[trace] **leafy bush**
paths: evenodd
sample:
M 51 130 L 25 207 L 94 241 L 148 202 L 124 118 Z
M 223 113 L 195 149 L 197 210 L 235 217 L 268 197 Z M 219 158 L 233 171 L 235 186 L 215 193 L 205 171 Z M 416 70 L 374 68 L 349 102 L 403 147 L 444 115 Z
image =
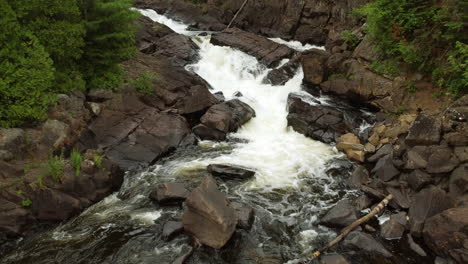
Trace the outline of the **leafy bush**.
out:
M 59 156 L 53 155 L 51 155 L 48 161 L 48 165 L 47 169 L 48 173 L 54 180 L 59 181 L 60 181 L 63 174 L 64 166 L 64 162 L 63 155 Z
M 24 207 L 28 207 L 32 205 L 32 201 L 29 199 L 23 199 L 22 202 L 22 206 Z
M 468 90 L 467 67 L 467 49 L 463 19 L 464 13 L 463 1 L 448 0 L 441 2 L 437 2 L 426 0 L 417 1 L 411 0 L 376 0 L 355 11 L 356 14 L 364 16 L 367 23 L 368 36 L 376 43 L 378 52 L 382 55 L 384 61 L 389 60 L 408 63 L 413 69 L 432 75 L 434 82 L 440 86 L 447 89 L 453 93 L 464 93 Z
M 81 153 L 75 149 L 73 149 L 71 153 L 71 154 L 70 158 L 72 167 L 75 169 L 75 175 L 78 176 L 80 175 L 81 169 L 81 164 L 83 160 Z
M 102 164 L 103 156 L 98 154 L 94 154 L 93 157 L 94 163 L 97 168 L 101 168 L 102 166 Z
M 145 94 L 153 94 L 154 92 L 153 86 L 153 82 L 156 77 L 155 74 L 149 73 L 144 73 L 137 77 L 137 78 L 130 81 L 130 85 L 134 87 L 138 92 Z
M 351 48 L 355 48 L 359 43 L 359 39 L 356 35 L 351 32 L 347 30 L 346 30 L 342 32 L 342 35 L 343 39 L 347 45 Z

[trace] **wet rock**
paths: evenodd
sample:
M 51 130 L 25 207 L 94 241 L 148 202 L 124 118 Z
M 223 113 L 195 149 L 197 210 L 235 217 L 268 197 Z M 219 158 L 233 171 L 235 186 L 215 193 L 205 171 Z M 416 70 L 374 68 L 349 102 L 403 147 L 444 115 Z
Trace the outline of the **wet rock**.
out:
M 420 256 L 425 257 L 427 256 L 427 254 L 421 247 L 421 246 L 416 243 L 411 235 L 412 234 L 407 234 L 407 240 L 410 247 L 414 252 Z
M 182 264 L 186 263 L 187 259 L 191 256 L 193 252 L 193 248 L 190 248 L 187 252 L 180 256 L 171 263 L 174 264 Z
M 192 191 L 187 198 L 186 203 L 186 208 L 183 213 L 182 220 L 184 226 L 184 230 L 197 238 L 201 243 L 214 248 L 220 248 L 224 246 L 231 237 L 234 232 L 238 221 L 235 210 L 230 205 L 224 194 L 218 190 L 216 182 L 211 176 L 206 176 L 200 186 Z
M 322 264 L 349 264 L 349 263 L 346 258 L 339 254 L 329 254 L 321 257 L 320 262 Z
M 165 240 L 169 240 L 181 233 L 183 232 L 183 226 L 182 222 L 170 221 L 169 221 L 165 223 L 163 227 L 163 231 L 162 235 Z
M 339 139 L 336 146 L 338 150 L 345 152 L 348 158 L 351 160 L 359 162 L 364 162 L 365 158 L 364 147 L 360 142 L 359 138 L 355 135 L 351 133 L 347 133 L 347 134 L 342 135 Z
M 42 126 L 42 138 L 41 142 L 49 148 L 55 150 L 57 150 L 64 146 L 66 140 L 69 135 L 69 125 L 57 120 L 48 119 Z
M 467 229 L 468 225 L 468 208 L 454 208 L 446 210 L 427 219 L 424 228 L 423 234 L 425 243 L 440 256 L 453 258 L 459 263 L 466 263 L 468 260 L 468 248 L 466 248 L 468 237 L 468 233 Z
M 113 94 L 112 90 L 106 89 L 92 89 L 88 92 L 87 97 L 88 101 L 100 103 L 105 101 L 110 100 L 114 97 L 114 92 Z
M 384 181 L 389 181 L 395 177 L 400 173 L 398 169 L 396 169 L 393 163 L 392 155 L 387 155 L 379 160 L 376 164 L 372 171 L 375 175 L 377 177 Z
M 254 210 L 250 206 L 237 202 L 231 202 L 230 206 L 235 209 L 237 216 L 238 220 L 237 227 L 244 229 L 250 229 L 254 221 Z
M 225 97 L 223 93 L 224 92 L 217 92 L 213 94 L 217 100 L 219 104 L 220 103 L 221 103 L 225 101 Z
M 425 188 L 415 195 L 409 209 L 409 218 L 410 230 L 412 235 L 420 236 L 422 232 L 426 219 L 435 215 L 449 208 L 453 207 L 454 203 L 452 199 L 441 189 L 433 186 L 428 186 L 430 187 Z
M 432 153 L 428 160 L 428 164 L 425 170 L 430 173 L 446 173 L 451 171 L 458 166 L 459 160 L 454 156 L 452 151 L 449 147 L 443 146 L 435 146 L 430 148 Z
M 180 183 L 163 183 L 157 185 L 155 189 L 150 194 L 150 199 L 157 201 L 160 205 L 164 205 L 178 203 L 183 202 L 187 198 L 188 194 L 188 190 L 186 189 L 184 184 Z
M 386 239 L 400 239 L 402 236 L 405 230 L 405 226 L 393 219 L 391 219 L 387 221 L 381 226 L 380 236 Z
M 376 255 L 381 255 L 385 257 L 392 257 L 392 254 L 384 247 L 370 235 L 357 231 L 353 231 L 347 236 L 343 242 L 343 246 L 344 246 L 353 250 L 361 250 L 373 255 L 378 254 Z
M 248 179 L 254 176 L 255 175 L 255 171 L 247 169 L 247 168 L 237 166 L 225 164 L 210 164 L 207 168 L 208 172 L 212 174 L 214 176 L 230 180 L 235 179 L 239 179 L 243 180 Z
M 227 132 L 236 132 L 238 128 L 247 122 L 252 118 L 255 117 L 255 111 L 248 105 L 237 99 L 233 99 L 223 103 L 215 105 L 209 108 L 207 112 L 202 116 L 200 125 L 196 126 L 193 130 L 196 135 L 203 139 L 221 140 L 225 139 Z
M 287 82 L 292 78 L 294 77 L 299 66 L 297 59 L 292 59 L 292 60 L 288 62 L 279 68 L 271 70 L 267 75 L 262 81 L 262 83 L 269 84 L 276 86 L 280 86 L 285 84 Z
M 350 201 L 346 200 L 342 200 L 336 204 L 333 208 L 328 211 L 325 216 L 320 219 L 320 224 L 331 227 L 345 227 L 357 220 L 357 216 L 355 208 Z
M 425 187 L 433 182 L 432 177 L 426 173 L 420 170 L 414 170 L 408 175 L 407 180 L 409 184 L 414 191 L 418 191 Z
M 240 92 L 238 91 L 234 93 L 234 96 L 237 97 L 243 97 L 243 94 Z
M 452 197 L 459 197 L 463 195 L 464 194 L 468 193 L 468 165 L 464 164 L 459 167 L 453 171 L 450 177 L 449 186 L 449 192 Z
M 338 139 L 341 135 L 352 131 L 352 128 L 345 122 L 343 122 L 344 118 L 343 113 L 331 107 L 323 106 L 319 104 L 317 105 L 313 105 L 303 101 L 300 96 L 291 93 L 288 98 L 288 109 L 289 113 L 287 117 L 288 125 L 294 128 L 294 130 L 309 137 L 326 143 L 330 143 Z
M 411 146 L 418 145 L 431 145 L 438 144 L 440 140 L 441 132 L 441 123 L 439 119 L 422 114 L 418 115 L 418 116 L 410 129 L 405 141 L 406 144 Z
M 318 85 L 323 82 L 326 77 L 326 62 L 330 54 L 325 51 L 317 49 L 312 49 L 303 54 L 301 58 L 301 62 L 304 73 L 304 82 L 314 85 Z
M 228 46 L 238 49 L 258 59 L 260 63 L 264 64 L 269 67 L 272 67 L 276 65 L 283 59 L 291 57 L 294 51 L 286 46 L 279 44 L 259 35 L 248 32 L 235 28 L 229 28 L 218 34 L 214 34 L 211 38 L 211 43 L 215 45 Z

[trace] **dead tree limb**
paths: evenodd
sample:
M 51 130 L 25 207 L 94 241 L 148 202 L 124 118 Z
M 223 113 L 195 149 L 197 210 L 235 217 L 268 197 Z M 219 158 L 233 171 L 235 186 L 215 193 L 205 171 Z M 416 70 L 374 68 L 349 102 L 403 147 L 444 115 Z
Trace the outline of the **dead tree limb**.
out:
M 354 222 L 350 225 L 343 229 L 340 234 L 336 238 L 320 249 L 314 252 L 311 257 L 307 259 L 305 263 L 307 263 L 311 264 L 313 260 L 320 256 L 322 253 L 338 243 L 342 240 L 352 231 L 357 227 L 364 223 L 368 221 L 386 207 L 391 200 L 392 200 L 394 195 L 390 194 L 384 198 L 371 212 L 359 219 Z
M 245 0 L 240 8 L 236 13 L 232 20 L 230 22 L 226 29 L 230 28 L 233 23 L 236 19 L 237 17 L 243 9 L 247 3 L 248 1 L 249 0 Z

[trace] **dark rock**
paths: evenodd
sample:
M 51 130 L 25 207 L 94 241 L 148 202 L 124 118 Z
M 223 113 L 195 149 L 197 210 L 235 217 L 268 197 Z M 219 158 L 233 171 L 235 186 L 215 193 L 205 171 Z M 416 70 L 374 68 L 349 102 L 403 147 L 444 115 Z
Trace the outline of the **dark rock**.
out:
M 420 236 L 426 220 L 427 219 L 449 208 L 453 207 L 454 203 L 452 199 L 441 189 L 433 186 L 431 186 L 422 190 L 414 196 L 414 198 L 409 209 L 409 221 L 411 233 L 413 235 Z
M 42 220 L 57 221 L 62 221 L 68 219 L 73 216 L 79 213 L 83 208 L 81 202 L 77 199 L 65 193 L 54 190 L 48 188 L 44 188 L 34 192 L 31 199 L 32 203 L 31 208 L 33 212 L 36 219 Z
M 458 159 L 463 163 L 468 161 L 468 146 L 464 147 L 456 147 L 454 148 L 454 152 Z
M 388 155 L 392 153 L 393 149 L 392 144 L 387 144 L 383 146 L 376 152 L 376 153 L 367 159 L 370 162 L 375 162 L 382 158 L 383 157 Z
M 284 85 L 286 83 L 293 77 L 294 77 L 296 73 L 299 66 L 297 59 L 293 59 L 288 62 L 279 68 L 271 70 L 267 75 L 262 81 L 262 83 L 269 84 L 276 86 Z
M 405 230 L 405 226 L 395 220 L 391 219 L 382 224 L 380 233 L 381 237 L 385 238 L 386 239 L 400 239 L 402 236 Z
M 217 100 L 219 104 L 220 103 L 221 103 L 225 101 L 225 97 L 223 93 L 224 92 L 217 92 L 213 94 Z
M 329 254 L 321 257 L 320 262 L 322 264 L 349 264 L 349 263 L 346 258 L 339 254 Z
M 427 254 L 421 247 L 421 246 L 416 243 L 412 237 L 411 234 L 407 234 L 407 240 L 410 247 L 414 252 L 423 257 L 426 257 L 427 255 Z
M 373 204 L 373 200 L 366 195 L 360 195 L 354 202 L 355 208 L 359 211 L 369 208 Z
M 407 153 L 407 161 L 405 165 L 405 169 L 419 169 L 426 168 L 428 163 L 430 152 L 429 148 L 424 146 L 417 146 L 410 149 Z
M 342 200 L 336 204 L 333 208 L 328 211 L 325 216 L 320 219 L 320 224 L 331 227 L 345 227 L 353 222 L 358 219 L 357 216 L 356 211 L 353 205 L 347 200 Z
M 169 221 L 164 224 L 163 231 L 162 235 L 165 240 L 169 240 L 181 233 L 182 233 L 184 228 L 182 222 L 170 221 Z
M 217 103 L 217 100 L 205 86 L 200 85 L 197 85 L 190 87 L 184 96 L 178 100 L 174 107 L 174 108 L 178 110 L 178 113 L 184 115 L 198 112 L 204 110 L 213 105 Z
M 252 118 L 255 117 L 255 111 L 248 105 L 237 99 L 233 99 L 223 103 L 212 106 L 208 110 L 201 118 L 201 124 L 193 128 L 194 133 L 202 139 L 219 140 L 223 140 L 228 132 L 235 132 L 240 127 Z
M 400 173 L 398 169 L 396 169 L 393 163 L 392 155 L 387 155 L 380 159 L 376 164 L 372 171 L 375 175 L 377 177 L 384 181 L 389 181 L 395 177 Z
M 323 82 L 326 77 L 327 72 L 326 71 L 326 62 L 330 54 L 322 50 L 316 49 L 312 49 L 303 54 L 301 58 L 301 62 L 304 73 L 304 82 L 314 85 L 318 85 Z
M 234 96 L 237 97 L 243 97 L 243 94 L 240 92 L 238 91 L 234 93 Z
M 237 166 L 225 164 L 210 164 L 207 168 L 208 172 L 212 174 L 214 176 L 230 180 L 233 179 L 239 179 L 243 180 L 248 179 L 254 176 L 255 175 L 255 171 L 245 168 Z
M 186 189 L 184 184 L 180 183 L 163 183 L 157 185 L 154 191 L 150 192 L 150 199 L 157 201 L 161 205 L 163 205 L 183 202 L 187 198 L 188 194 L 188 190 Z
M 406 226 L 408 221 L 407 218 L 407 213 L 403 211 L 396 214 L 392 214 L 390 217 L 390 219 L 394 220 L 401 224 L 401 225 Z
M 112 90 L 106 89 L 92 89 L 88 92 L 87 97 L 88 101 L 94 102 L 98 102 L 98 103 L 110 100 L 114 97 L 114 92 L 113 94 Z
M 440 140 L 441 132 L 441 124 L 440 120 L 433 117 L 427 116 L 423 114 L 418 115 L 418 116 L 410 129 L 405 141 L 406 144 L 411 146 L 418 145 L 431 145 L 438 144 Z
M 229 206 L 229 203 L 224 194 L 218 190 L 216 182 L 211 176 L 206 176 L 200 186 L 192 191 L 187 198 L 186 203 L 186 208 L 183 213 L 182 220 L 184 226 L 184 230 L 197 238 L 201 243 L 214 248 L 220 248 L 224 246 L 231 237 L 234 232 L 238 221 L 235 210 Z
M 361 250 L 373 255 L 378 254 L 376 255 L 381 255 L 385 257 L 392 257 L 392 254 L 384 247 L 370 235 L 357 231 L 353 231 L 347 236 L 343 242 L 343 246 L 344 246 L 353 250 Z
M 5 160 L 7 161 L 13 159 L 15 155 L 20 155 L 27 145 L 25 139 L 25 134 L 24 130 L 17 128 L 6 129 L 4 128 L 0 128 L 0 160 Z
M 410 207 L 410 201 L 407 189 L 399 189 L 392 187 L 387 187 L 386 189 L 388 193 L 392 194 L 394 197 L 390 204 L 393 206 L 395 202 L 399 207 L 406 209 Z
M 350 182 L 353 186 L 358 187 L 369 182 L 369 175 L 368 171 L 364 166 L 358 165 L 353 172 L 350 179 Z
M 199 137 L 204 140 L 209 140 L 220 141 L 225 139 L 226 137 L 226 133 L 210 128 L 203 124 L 199 124 L 193 128 L 193 133 L 197 135 Z
M 290 94 L 288 98 L 288 109 L 289 113 L 287 117 L 289 127 L 290 125 L 296 131 L 309 137 L 329 144 L 337 139 L 343 134 L 351 132 L 353 128 L 344 122 L 343 123 L 344 118 L 343 113 L 331 107 L 319 105 L 313 105 L 303 101 L 298 95 Z
M 468 250 L 466 246 L 468 238 L 468 233 L 467 229 L 468 225 L 468 208 L 455 208 L 449 209 L 431 217 L 425 222 L 423 234 L 425 243 L 440 256 L 453 258 L 459 263 L 466 263 L 468 259 Z
M 137 23 L 138 29 L 135 34 L 136 45 L 138 50 L 144 53 L 150 54 L 153 53 L 157 50 L 157 46 L 155 42 L 159 39 L 174 32 L 168 27 L 164 25 L 156 23 L 149 18 L 145 16 L 138 17 Z
M 4 232 L 10 234 L 19 234 L 23 232 L 29 225 L 33 219 L 29 210 L 16 204 L 6 200 L 0 198 L 0 232 Z
M 218 34 L 214 34 L 211 38 L 211 44 L 223 46 L 229 46 L 240 50 L 258 59 L 260 63 L 264 64 L 269 67 L 275 67 L 283 59 L 290 57 L 295 52 L 286 46 L 279 44 L 261 36 L 235 28 L 229 28 Z
M 458 166 L 459 161 L 453 153 L 449 147 L 443 146 L 435 146 L 431 148 L 432 154 L 430 155 L 428 160 L 428 164 L 425 170 L 430 173 L 445 173 L 450 172 Z
M 433 182 L 431 176 L 424 172 L 420 170 L 414 170 L 408 175 L 407 180 L 409 184 L 414 191 L 418 191 L 425 187 Z
M 468 193 L 468 165 L 466 164 L 459 166 L 458 168 L 453 171 L 450 177 L 450 185 L 449 183 L 450 194 L 455 197 L 461 196 L 464 194 Z
M 237 202 L 231 202 L 230 206 L 235 209 L 237 216 L 238 220 L 237 227 L 244 229 L 250 229 L 254 221 L 254 211 L 250 206 Z
M 193 248 L 190 248 L 187 252 L 180 256 L 171 263 L 174 264 L 182 264 L 186 263 L 187 259 L 191 256 L 193 252 Z
M 364 38 L 355 49 L 353 53 L 353 57 L 360 58 L 361 58 L 367 61 L 372 62 L 378 59 L 378 54 L 375 50 L 375 46 L 369 38 Z

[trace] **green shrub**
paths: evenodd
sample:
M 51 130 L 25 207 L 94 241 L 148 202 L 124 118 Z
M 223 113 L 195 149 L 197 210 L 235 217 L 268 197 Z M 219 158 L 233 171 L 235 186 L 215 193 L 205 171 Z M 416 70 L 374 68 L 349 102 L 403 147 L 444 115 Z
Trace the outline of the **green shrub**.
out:
M 24 207 L 28 207 L 32 205 L 32 201 L 29 199 L 23 199 L 22 202 L 22 206 Z
M 59 181 L 60 181 L 63 174 L 64 168 L 64 162 L 63 155 L 59 156 L 53 155 L 51 155 L 48 161 L 48 165 L 47 169 L 48 173 L 54 180 Z
M 75 169 L 75 175 L 78 176 L 80 175 L 81 169 L 81 164 L 83 160 L 81 153 L 75 149 L 73 149 L 71 153 L 71 154 L 70 158 L 72 167 Z
M 43 176 L 41 175 L 37 177 L 36 182 L 39 188 L 45 188 L 45 186 L 43 182 Z
M 376 43 L 377 49 L 384 61 L 388 60 L 407 63 L 415 70 L 432 75 L 434 83 L 446 89 L 455 94 L 460 93 L 466 93 L 468 88 L 467 69 L 466 27 L 464 21 L 466 2 L 462 1 L 448 0 L 444 2 L 424 0 L 419 1 L 409 0 L 375 0 L 354 12 L 366 18 L 368 36 Z
M 156 75 L 152 73 L 143 73 L 138 77 L 132 80 L 130 80 L 130 85 L 134 87 L 137 91 L 143 94 L 153 94 L 154 92 L 153 86 L 153 82 L 156 77 Z
M 342 35 L 343 39 L 348 46 L 352 49 L 354 49 L 359 43 L 359 39 L 356 35 L 351 32 L 347 30 L 346 30 L 342 32 Z
M 101 168 L 102 166 L 102 164 L 103 156 L 98 154 L 94 154 L 93 156 L 93 160 L 95 165 L 97 168 Z
M 410 81 L 406 83 L 405 88 L 406 88 L 408 92 L 413 93 L 415 93 L 417 90 L 415 84 L 417 83 L 413 80 L 414 81 Z

